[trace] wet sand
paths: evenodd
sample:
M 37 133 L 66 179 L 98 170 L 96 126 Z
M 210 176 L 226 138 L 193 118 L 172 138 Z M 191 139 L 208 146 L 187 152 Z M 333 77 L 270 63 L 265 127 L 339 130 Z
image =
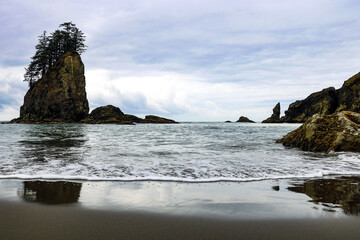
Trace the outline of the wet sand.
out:
M 341 178 L 300 180 L 265 181 L 241 183 L 205 183 L 193 184 L 170 182 L 97 182 L 75 181 L 13 180 L 0 180 L 0 239 L 146 239 L 317 239 L 358 239 L 360 235 L 360 179 L 356 177 L 345 177 Z
M 179 216 L 133 212 L 118 212 L 83 209 L 75 207 L 64 207 L 17 202 L 18 203 L 2 201 L 0 205 L 0 239 L 54 239 L 132 239 L 232 239 L 352 239 L 357 239 L 360 235 L 360 222 L 358 218 L 316 219 L 246 220 L 236 220 L 199 217 Z

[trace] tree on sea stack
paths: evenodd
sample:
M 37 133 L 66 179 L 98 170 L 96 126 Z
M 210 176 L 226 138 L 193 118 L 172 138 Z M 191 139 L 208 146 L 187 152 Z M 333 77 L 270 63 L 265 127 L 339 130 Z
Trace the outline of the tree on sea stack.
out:
M 62 29 L 56 30 L 48 36 L 46 35 L 46 31 L 42 32 L 44 33 L 38 37 L 39 43 L 35 46 L 36 50 L 35 55 L 31 59 L 29 66 L 25 68 L 24 81 L 28 81 L 30 89 L 40 79 L 59 58 L 63 54 L 70 51 L 75 52 L 81 54 L 85 51 L 87 46 L 84 44 L 85 40 L 85 35 L 72 22 L 66 22 L 59 25 Z

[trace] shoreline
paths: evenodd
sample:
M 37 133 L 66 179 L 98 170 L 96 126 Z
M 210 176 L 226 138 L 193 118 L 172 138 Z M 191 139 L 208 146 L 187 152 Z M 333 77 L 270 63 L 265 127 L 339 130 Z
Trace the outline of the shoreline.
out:
M 272 181 L 272 180 L 236 183 L 182 183 L 149 181 L 145 182 L 112 182 L 21 180 L 0 180 L 0 214 L 5 217 L 0 218 L 0 238 L 5 239 L 154 239 L 318 239 L 356 239 L 360 234 L 360 203 L 353 200 L 358 200 L 360 177 L 344 177 L 342 178 L 301 180 L 299 179 Z M 354 194 L 353 198 L 348 192 Z
M 360 216 L 360 176 L 338 176 L 323 178 L 300 178 L 237 182 L 228 181 L 222 182 L 189 182 L 167 181 L 94 181 L 47 179 L 0 179 L 0 201 L 21 202 L 39 205 L 68 206 L 74 206 L 86 209 L 114 211 L 136 211 L 160 214 L 171 214 L 181 216 L 200 216 L 230 219 L 263 219 L 329 217 Z

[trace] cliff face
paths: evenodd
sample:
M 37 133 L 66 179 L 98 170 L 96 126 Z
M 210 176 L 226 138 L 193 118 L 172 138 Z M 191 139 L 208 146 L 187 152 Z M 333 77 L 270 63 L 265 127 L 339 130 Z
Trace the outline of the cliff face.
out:
M 327 88 L 322 90 L 323 91 L 313 93 L 303 100 L 297 101 L 289 105 L 288 111 L 285 111 L 285 116 L 281 118 L 281 122 L 293 122 L 302 123 L 304 122 L 315 114 L 320 114 L 318 115 L 323 116 L 346 110 L 347 111 L 360 112 L 360 72 L 346 81 L 340 89 L 336 90 L 332 87 Z
M 16 122 L 77 122 L 86 117 L 89 111 L 88 101 L 86 97 L 84 69 L 84 65 L 79 55 L 73 52 L 68 52 L 61 56 L 59 59 L 49 70 L 31 89 L 29 89 L 24 98 L 24 104 L 20 109 L 20 119 L 13 120 Z
M 322 116 L 334 113 L 337 107 L 337 96 L 335 88 L 332 87 L 321 90 L 323 91 L 313 93 L 303 100 L 297 101 L 289 105 L 288 111 L 285 111 L 285 116 L 281 120 L 284 122 L 291 122 L 300 123 L 304 122 L 315 114 L 319 114 Z
M 345 110 L 349 111 L 358 112 L 360 113 L 360 73 L 358 73 L 346 81 L 344 83 L 342 87 L 338 90 L 337 91 L 338 101 L 338 105 L 336 111 L 337 112 L 339 112 Z

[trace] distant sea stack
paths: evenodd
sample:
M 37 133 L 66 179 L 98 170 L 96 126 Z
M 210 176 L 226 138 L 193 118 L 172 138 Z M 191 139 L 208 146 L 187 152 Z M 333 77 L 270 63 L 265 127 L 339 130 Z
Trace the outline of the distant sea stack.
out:
M 322 152 L 339 151 L 353 151 L 360 152 L 360 114 L 358 113 L 347 111 L 323 116 L 316 114 L 312 117 L 308 119 L 305 123 L 295 130 L 289 133 L 277 142 L 289 147 L 296 147 L 306 151 L 318 151 Z
M 125 114 L 117 107 L 110 105 L 105 106 L 99 107 L 93 110 L 86 118 L 81 121 L 81 123 L 88 123 L 93 124 L 106 123 L 127 124 L 132 124 L 133 122 L 134 121 L 129 121 L 125 118 Z
M 242 116 L 235 122 L 244 122 L 251 123 L 255 123 L 255 122 L 244 116 Z
M 81 121 L 81 123 L 98 124 L 123 124 L 146 123 L 154 123 L 158 124 L 167 123 L 178 123 L 173 120 L 151 115 L 146 116 L 145 119 L 140 118 L 133 115 L 125 114 L 119 108 L 112 105 L 108 105 L 106 106 L 98 107 L 91 112 L 86 118 Z
M 336 90 L 332 87 L 327 88 L 309 95 L 306 99 L 297 101 L 289 105 L 288 111 L 285 111 L 285 116 L 281 118 L 281 122 L 299 123 L 303 123 L 315 114 L 320 114 L 318 115 L 323 116 L 343 111 L 347 111 L 360 112 L 360 73 L 358 73 L 346 81 L 340 89 Z
M 61 56 L 57 62 L 47 71 L 41 79 L 40 79 L 29 89 L 24 98 L 24 103 L 20 110 L 20 118 L 12 120 L 12 122 L 21 123 L 37 123 L 60 122 L 78 122 L 86 117 L 89 111 L 89 105 L 86 95 L 85 86 L 84 65 L 79 54 L 72 52 L 67 52 Z
M 149 123 L 164 124 L 168 124 L 179 123 L 175 121 L 174 120 L 161 117 L 152 115 L 148 115 L 144 117 L 146 118 L 144 119 L 143 119 L 142 123 Z
M 281 102 L 277 103 L 273 109 L 273 114 L 268 118 L 265 120 L 261 122 L 263 123 L 278 123 L 282 122 L 280 120 L 280 114 L 281 110 L 280 107 L 280 103 Z

